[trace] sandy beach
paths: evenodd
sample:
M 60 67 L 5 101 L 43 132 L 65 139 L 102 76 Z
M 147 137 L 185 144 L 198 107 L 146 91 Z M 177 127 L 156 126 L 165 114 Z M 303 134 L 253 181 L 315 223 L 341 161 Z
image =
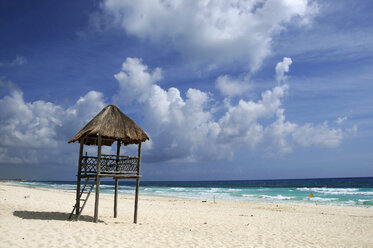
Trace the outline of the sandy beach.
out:
M 118 218 L 113 218 L 113 195 L 105 194 L 100 195 L 99 224 L 92 223 L 94 199 L 90 199 L 79 222 L 69 221 L 67 219 L 74 203 L 75 192 L 71 191 L 26 187 L 4 182 L 0 184 L 0 247 L 190 247 L 373 247 L 373 209 L 354 207 L 279 204 L 250 202 L 208 201 L 140 196 L 139 209 L 139 224 L 133 224 L 133 196 L 119 195 Z

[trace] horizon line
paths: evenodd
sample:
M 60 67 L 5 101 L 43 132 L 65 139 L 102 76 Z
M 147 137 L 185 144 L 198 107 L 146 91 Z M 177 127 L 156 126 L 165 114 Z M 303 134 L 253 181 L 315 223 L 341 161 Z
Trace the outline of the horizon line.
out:
M 373 176 L 365 176 L 363 177 L 328 177 L 314 178 L 316 177 L 308 178 L 291 178 L 269 179 L 233 179 L 211 180 L 141 180 L 141 182 L 212 182 L 243 181 L 273 181 L 278 180 L 276 181 L 295 180 L 318 180 L 323 179 L 321 180 L 330 179 L 373 179 Z M 42 180 L 30 179 L 18 178 L 14 178 L 12 179 L 0 179 L 0 183 L 2 181 L 29 181 L 50 182 L 59 182 L 70 181 L 72 182 L 77 180 Z M 108 180 L 103 180 L 106 181 L 110 181 Z M 130 181 L 132 180 L 128 180 L 126 181 Z

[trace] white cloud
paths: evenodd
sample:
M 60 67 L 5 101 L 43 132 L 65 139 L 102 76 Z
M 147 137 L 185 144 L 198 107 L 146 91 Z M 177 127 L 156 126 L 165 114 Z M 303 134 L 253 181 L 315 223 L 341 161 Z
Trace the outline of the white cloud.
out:
M 276 68 L 275 66 L 276 75 L 276 79 L 278 82 L 283 81 L 287 80 L 286 79 L 285 73 L 289 72 L 290 66 L 292 63 L 292 59 L 287 57 L 284 57 L 282 62 L 277 63 Z
M 277 118 L 278 119 L 266 128 L 266 134 L 269 138 L 272 143 L 273 147 L 278 149 L 277 152 L 272 149 L 271 153 L 272 152 L 282 155 L 288 153 L 290 153 L 293 149 L 291 144 L 290 135 L 295 132 L 298 127 L 296 124 L 286 121 L 285 122 L 284 109 L 279 108 L 276 113 Z
M 24 57 L 20 56 L 16 56 L 16 58 L 9 64 L 12 66 L 19 66 L 27 63 L 27 59 Z
M 6 96 L 0 100 L 0 105 L 2 108 L 0 121 L 1 120 L 0 132 L 2 143 L 2 145 L 12 147 L 16 146 L 25 147 L 56 147 L 55 136 L 55 126 L 61 125 L 58 114 L 59 116 L 60 108 L 54 104 L 41 101 L 36 101 L 32 103 L 24 103 L 23 94 L 19 89 L 11 92 L 10 96 Z
M 345 136 L 358 131 L 356 126 L 346 130 L 330 127 L 327 122 L 318 125 L 307 123 L 302 126 L 285 120 L 284 109 L 282 105 L 283 98 L 287 95 L 289 86 L 284 83 L 262 93 L 261 97 L 256 101 L 245 99 L 240 99 L 237 104 L 220 106 L 218 102 L 207 92 L 191 88 L 183 96 L 177 88 L 164 89 L 155 83 L 161 78 L 161 69 L 151 71 L 137 58 L 128 58 L 123 65 L 120 73 L 116 74 L 119 85 L 119 89 L 114 99 L 127 107 L 132 105 L 139 106 L 143 115 L 140 125 L 149 135 L 152 140 L 144 145 L 144 159 L 149 162 L 173 160 L 194 161 L 202 161 L 225 160 L 233 158 L 235 151 L 240 150 L 252 151 L 262 144 L 274 154 L 282 155 L 290 152 L 297 146 L 312 146 L 335 147 L 339 145 Z M 46 101 L 25 102 L 23 94 L 19 89 L 12 87 L 9 94 L 0 99 L 0 163 L 37 163 L 41 161 L 66 162 L 63 155 L 72 151 L 73 147 L 67 144 L 68 140 L 105 106 L 103 94 L 99 92 L 91 91 L 77 100 L 75 104 L 67 108 Z M 216 105 L 225 112 L 216 115 L 215 111 Z M 137 97 L 129 98 L 119 98 L 133 95 Z
M 290 24 L 300 24 L 309 23 L 318 8 L 316 3 L 308 0 L 270 0 L 266 1 L 260 0 L 251 0 L 243 1 L 237 0 L 217 1 L 155 0 L 151 1 L 145 0 L 132 1 L 112 0 L 105 0 L 102 5 L 104 12 L 112 17 L 115 24 L 125 29 L 127 33 L 135 36 L 141 39 L 145 39 L 155 43 L 167 44 L 178 51 L 186 57 L 191 59 L 196 63 L 206 63 L 207 67 L 239 63 L 254 71 L 260 67 L 264 58 L 271 54 L 271 48 L 272 38 L 276 36 Z
M 346 130 L 348 134 L 353 136 L 356 135 L 356 134 L 358 130 L 358 126 L 356 124 L 354 125 L 350 128 L 346 128 L 348 129 Z
M 236 106 L 231 106 L 222 118 L 219 119 L 219 125 L 221 129 L 219 136 L 219 141 L 222 142 L 233 142 L 232 141 L 240 143 L 244 142 L 248 147 L 255 147 L 262 139 L 264 134 L 262 125 L 257 122 L 263 118 L 270 118 L 281 105 L 281 99 L 284 95 L 287 89 L 287 84 L 282 86 L 278 86 L 270 90 L 268 90 L 262 94 L 262 99 L 257 102 L 251 101 L 240 100 Z
M 346 120 L 347 120 L 347 117 L 345 116 L 343 117 L 338 117 L 336 121 L 336 123 L 340 125 Z
M 152 140 L 152 149 L 149 153 L 152 160 L 167 159 L 193 159 L 194 155 L 199 143 L 202 145 L 206 140 L 206 135 L 209 133 L 208 126 L 212 118 L 211 113 L 205 111 L 210 100 L 208 94 L 196 89 L 188 89 L 185 100 L 181 97 L 178 89 L 172 88 L 165 90 L 157 85 L 153 85 L 150 96 L 142 107 L 144 112 L 145 119 L 144 127 L 148 130 Z
M 292 135 L 292 137 L 295 143 L 302 146 L 309 146 L 313 145 L 327 147 L 335 147 L 339 145 L 343 138 L 343 133 L 342 129 L 338 128 L 330 128 L 327 122 L 323 122 L 325 123 L 316 126 L 312 124 L 308 123 L 298 128 Z
M 94 91 L 89 91 L 87 94 L 79 98 L 76 103 L 72 106 L 62 110 L 61 117 L 60 116 L 61 124 L 57 128 L 58 138 L 64 142 L 72 138 L 72 135 L 76 133 L 91 119 L 100 111 L 105 107 L 104 95 L 100 92 Z
M 294 146 L 308 146 L 313 145 L 335 147 L 340 143 L 343 137 L 343 133 L 341 129 L 330 128 L 327 123 L 320 125 L 307 124 L 302 127 L 285 120 L 284 110 L 281 106 L 283 97 L 287 94 L 289 85 L 285 84 L 277 86 L 270 90 L 263 92 L 261 98 L 257 101 L 240 99 L 236 105 L 226 105 L 226 112 L 219 117 L 214 115 L 214 106 L 218 103 L 207 93 L 194 88 L 188 90 L 184 99 L 177 88 L 163 89 L 152 81 L 150 88 L 137 87 L 119 88 L 129 94 L 147 94 L 146 98 L 135 98 L 134 101 L 141 106 L 144 115 L 143 126 L 148 131 L 151 138 L 151 144 L 145 152 L 145 156 L 148 161 L 173 160 L 185 160 L 189 161 L 202 160 L 219 160 L 232 158 L 236 149 L 255 149 L 259 143 L 269 142 L 272 152 L 280 155 L 291 152 Z M 142 63 L 136 63 L 136 66 L 126 66 L 131 60 L 127 59 L 122 68 L 121 74 L 130 75 L 137 71 L 146 74 L 145 78 L 151 78 L 152 72 L 148 71 Z M 120 86 L 124 80 L 127 85 L 135 85 L 136 81 L 128 77 L 124 78 L 117 77 Z M 281 73 L 283 77 L 288 68 Z M 228 81 L 229 77 L 227 76 L 223 79 Z M 118 91 L 118 95 L 123 94 Z
M 215 83 L 216 88 L 224 95 L 230 97 L 242 95 L 246 93 L 251 87 L 250 83 L 249 83 L 247 77 L 243 80 L 241 80 L 233 79 L 227 75 L 222 76 L 218 77 Z
M 60 106 L 50 102 L 41 101 L 29 102 L 25 102 L 23 96 L 23 92 L 17 89 L 11 89 L 10 94 L 0 99 L 0 140 L 2 141 L 0 145 L 0 163 L 36 163 L 41 160 L 61 160 L 64 155 L 63 151 L 70 148 L 66 146 L 68 140 L 90 119 L 100 110 L 104 107 L 103 94 L 93 91 L 89 92 L 78 100 L 72 107 L 64 109 Z
M 0 67 L 16 66 L 20 66 L 25 64 L 27 63 L 27 59 L 24 57 L 20 56 L 16 56 L 16 58 L 9 62 L 0 62 Z
M 113 102 L 119 102 L 123 104 L 130 103 L 136 99 L 140 102 L 144 101 L 149 97 L 151 86 L 162 78 L 162 73 L 161 69 L 157 68 L 152 72 L 148 72 L 147 66 L 142 63 L 141 59 L 133 58 L 127 58 L 123 64 L 122 69 L 119 73 L 114 76 L 119 82 L 119 90 L 117 94 L 113 98 Z

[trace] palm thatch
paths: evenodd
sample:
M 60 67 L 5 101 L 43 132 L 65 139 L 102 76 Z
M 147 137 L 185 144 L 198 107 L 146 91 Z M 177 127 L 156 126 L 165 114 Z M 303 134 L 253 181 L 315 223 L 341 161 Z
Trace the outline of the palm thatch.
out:
M 102 137 L 102 145 L 111 146 L 116 140 L 120 140 L 123 145 L 136 144 L 149 140 L 149 138 L 145 132 L 131 119 L 122 112 L 117 106 L 113 105 L 108 105 L 99 113 L 81 130 L 67 143 L 77 142 L 76 141 L 82 142 L 86 145 L 97 145 L 98 135 L 100 134 Z

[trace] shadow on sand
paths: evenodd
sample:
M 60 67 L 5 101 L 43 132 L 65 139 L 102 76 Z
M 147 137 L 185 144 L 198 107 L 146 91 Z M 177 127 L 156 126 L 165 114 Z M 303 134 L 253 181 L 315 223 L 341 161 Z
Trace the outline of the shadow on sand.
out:
M 14 211 L 13 214 L 15 216 L 24 219 L 44 220 L 52 220 L 65 221 L 69 221 L 68 219 L 70 214 L 69 213 L 57 212 L 51 212 L 31 211 Z M 82 215 L 78 221 L 93 222 L 93 217 L 89 216 L 86 216 Z M 99 220 L 99 222 L 103 222 L 101 221 Z

